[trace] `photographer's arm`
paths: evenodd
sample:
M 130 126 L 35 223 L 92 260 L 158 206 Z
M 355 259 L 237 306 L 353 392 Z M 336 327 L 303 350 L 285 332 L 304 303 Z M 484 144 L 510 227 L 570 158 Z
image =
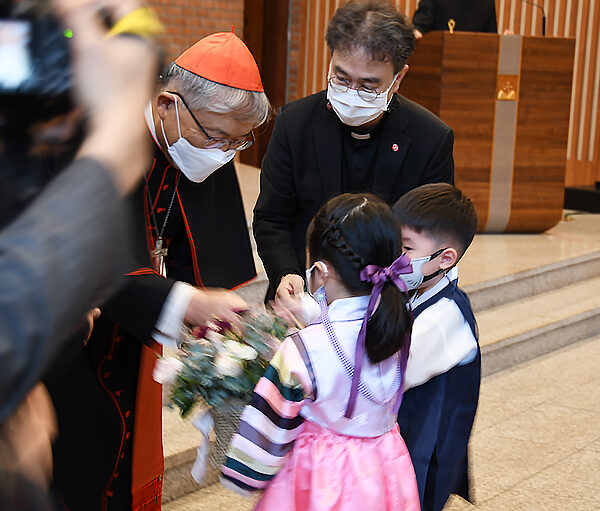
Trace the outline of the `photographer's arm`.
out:
M 138 37 L 107 37 L 97 13 L 103 2 L 84 0 L 60 0 L 54 4 L 61 12 L 64 21 L 76 35 L 73 39 L 73 68 L 76 97 L 89 118 L 88 134 L 77 160 L 44 191 L 31 207 L 0 233 L 0 423 L 5 419 L 46 371 L 88 310 L 105 299 L 115 288 L 124 270 L 122 263 L 126 253 L 126 213 L 120 199 L 141 177 L 147 161 L 142 155 L 145 133 L 141 112 L 151 92 L 156 64 L 156 52 L 150 43 Z
M 125 213 L 109 171 L 99 163 L 91 159 L 79 159 L 50 185 L 30 208 L 0 234 L 0 422 L 10 413 L 47 370 L 49 365 L 90 308 L 106 299 L 109 293 L 116 288 L 122 273 L 123 247 L 126 243 Z

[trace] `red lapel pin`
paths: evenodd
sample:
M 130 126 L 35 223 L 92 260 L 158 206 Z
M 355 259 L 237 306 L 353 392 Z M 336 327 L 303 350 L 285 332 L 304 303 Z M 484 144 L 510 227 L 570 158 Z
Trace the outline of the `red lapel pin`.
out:
M 392 150 L 395 152 L 397 152 L 399 148 L 397 144 L 395 142 L 392 146 Z

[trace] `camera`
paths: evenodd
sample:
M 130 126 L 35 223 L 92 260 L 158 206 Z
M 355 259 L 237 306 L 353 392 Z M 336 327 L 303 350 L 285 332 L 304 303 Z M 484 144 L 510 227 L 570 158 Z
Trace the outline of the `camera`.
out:
M 70 58 L 68 40 L 72 35 L 69 31 L 62 28 L 54 16 L 47 0 L 23 0 L 19 2 L 11 0 L 0 0 L 0 110 L 5 120 L 18 115 L 23 120 L 31 116 L 36 119 L 53 117 L 69 111 L 72 106 L 69 95 L 71 88 Z

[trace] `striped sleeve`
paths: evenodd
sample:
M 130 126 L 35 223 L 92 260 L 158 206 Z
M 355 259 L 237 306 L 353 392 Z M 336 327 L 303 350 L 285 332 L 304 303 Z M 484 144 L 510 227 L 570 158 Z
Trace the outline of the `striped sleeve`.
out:
M 313 397 L 316 393 L 312 370 L 301 340 L 297 337 L 285 340 L 271 362 L 264 375 L 256 385 L 250 402 L 243 411 L 238 432 L 232 439 L 224 466 L 222 468 L 222 478 L 227 487 L 243 490 L 239 493 L 264 489 L 284 464 L 286 458 L 301 430 L 302 418 L 299 414 L 305 400 Z

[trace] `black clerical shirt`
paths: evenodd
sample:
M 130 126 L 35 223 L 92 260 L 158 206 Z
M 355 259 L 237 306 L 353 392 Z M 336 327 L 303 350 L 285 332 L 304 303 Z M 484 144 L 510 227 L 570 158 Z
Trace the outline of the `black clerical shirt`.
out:
M 370 132 L 359 132 L 355 128 L 343 125 L 342 142 L 343 157 L 342 160 L 342 184 L 341 189 L 343 193 L 355 193 L 364 192 L 371 189 L 374 170 L 377 164 L 377 155 L 379 146 L 380 134 L 382 127 L 385 124 L 386 114 L 382 118 L 374 127 Z

